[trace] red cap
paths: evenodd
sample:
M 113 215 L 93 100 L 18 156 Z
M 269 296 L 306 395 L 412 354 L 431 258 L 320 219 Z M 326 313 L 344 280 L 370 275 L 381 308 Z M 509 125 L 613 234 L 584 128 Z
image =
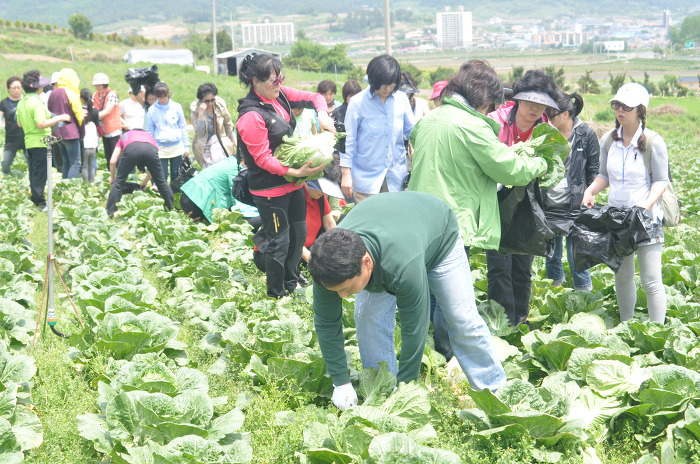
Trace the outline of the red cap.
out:
M 447 86 L 448 82 L 447 80 L 442 80 L 444 81 L 439 81 L 434 84 L 433 89 L 432 95 L 430 96 L 430 100 L 432 100 L 439 97 L 446 86 Z

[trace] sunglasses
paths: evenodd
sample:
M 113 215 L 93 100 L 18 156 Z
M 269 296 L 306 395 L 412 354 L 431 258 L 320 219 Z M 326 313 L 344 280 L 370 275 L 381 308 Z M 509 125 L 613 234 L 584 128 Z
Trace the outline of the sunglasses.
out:
M 212 103 L 216 100 L 214 99 L 206 99 L 201 101 L 203 101 L 203 103 Z
M 631 112 L 634 108 L 635 107 L 630 107 L 619 102 L 615 101 L 611 102 L 611 104 L 612 110 L 619 110 L 621 109 L 626 112 Z
M 268 83 L 274 86 L 278 85 L 282 85 L 284 83 L 286 76 L 284 75 L 279 75 L 278 77 L 270 81 L 265 81 Z

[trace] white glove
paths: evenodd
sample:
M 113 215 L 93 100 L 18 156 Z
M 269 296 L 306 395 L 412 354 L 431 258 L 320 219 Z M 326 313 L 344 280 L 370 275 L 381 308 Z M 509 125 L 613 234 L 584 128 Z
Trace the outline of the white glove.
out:
M 332 400 L 335 406 L 342 410 L 345 410 L 350 407 L 357 405 L 358 400 L 357 395 L 351 383 L 347 383 L 339 386 L 334 386 L 334 391 L 332 396 Z

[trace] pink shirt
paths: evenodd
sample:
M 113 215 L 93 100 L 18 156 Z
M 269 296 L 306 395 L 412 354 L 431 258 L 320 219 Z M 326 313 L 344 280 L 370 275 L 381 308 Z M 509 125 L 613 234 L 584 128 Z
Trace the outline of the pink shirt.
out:
M 273 174 L 282 176 L 286 174 L 289 168 L 285 166 L 275 157 L 270 148 L 268 136 L 268 130 L 263 119 L 258 113 L 250 111 L 239 118 L 236 124 L 237 131 L 257 165 L 261 168 Z M 317 112 L 324 111 L 328 112 L 327 104 L 324 97 L 318 93 L 300 90 L 284 86 L 280 89 L 286 96 L 289 101 L 312 101 Z M 278 197 L 299 189 L 303 186 L 297 186 L 295 182 L 286 185 L 263 191 L 251 191 L 251 193 L 261 196 L 272 197 Z M 280 116 L 284 117 L 285 121 L 290 122 L 290 115 L 282 105 L 275 99 L 269 99 L 261 96 L 256 92 L 257 96 L 264 102 L 271 104 Z
M 152 145 L 157 147 L 156 143 L 152 136 L 147 132 L 143 130 L 131 130 L 124 133 L 120 136 L 118 141 L 116 147 L 123 149 L 130 144 L 136 142 L 140 142 L 152 144 Z

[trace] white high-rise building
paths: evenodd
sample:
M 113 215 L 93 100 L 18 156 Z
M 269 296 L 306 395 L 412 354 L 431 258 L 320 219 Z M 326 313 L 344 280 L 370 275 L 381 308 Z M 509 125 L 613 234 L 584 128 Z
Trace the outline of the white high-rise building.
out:
M 437 36 L 438 46 L 442 48 L 465 48 L 470 46 L 472 42 L 472 13 L 463 11 L 450 11 L 446 12 L 437 13 Z
M 253 46 L 277 44 L 289 44 L 295 42 L 294 24 L 291 22 L 271 23 L 266 19 L 264 23 L 250 24 L 244 24 L 242 27 L 242 41 L 244 46 Z

